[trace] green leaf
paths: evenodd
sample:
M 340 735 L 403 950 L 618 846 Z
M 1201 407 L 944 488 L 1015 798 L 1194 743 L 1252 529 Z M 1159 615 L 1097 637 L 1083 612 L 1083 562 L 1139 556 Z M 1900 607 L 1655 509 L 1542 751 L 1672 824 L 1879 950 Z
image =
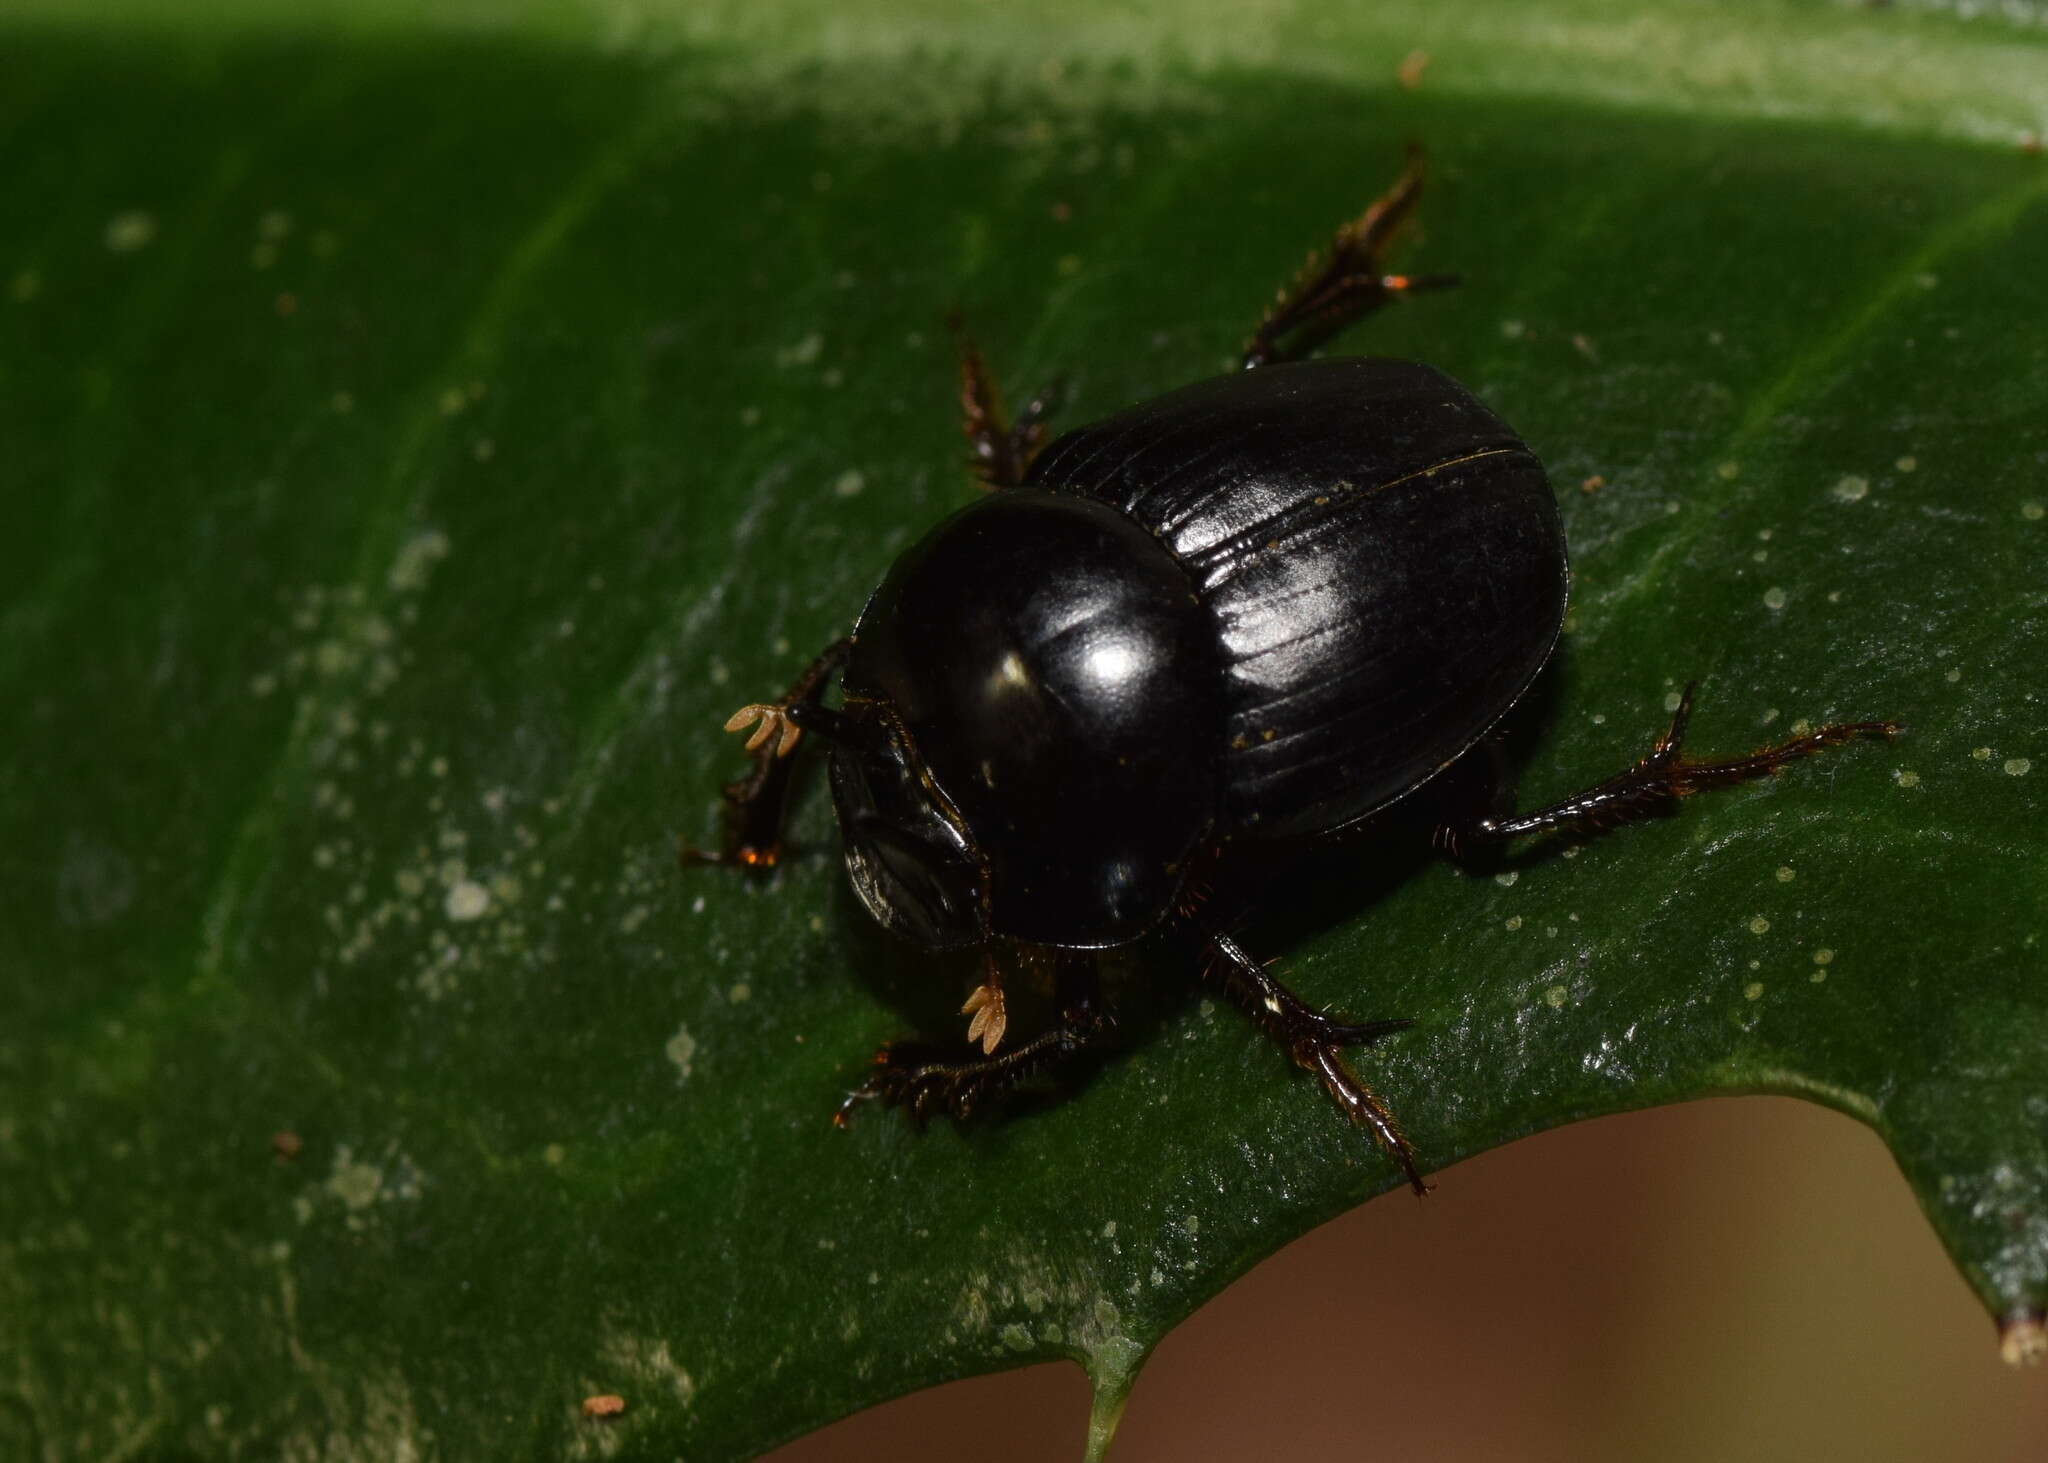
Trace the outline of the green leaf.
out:
M 1520 742 L 1524 805 L 1583 786 L 1642 753 L 1684 680 L 1702 681 L 1694 745 L 1735 751 L 1827 718 L 1901 718 L 1898 746 L 1861 745 L 1575 850 L 1533 849 L 1475 877 L 1386 839 L 1338 851 L 1272 898 L 1246 938 L 1316 1002 L 1419 1021 L 1364 1064 L 1432 1167 L 1563 1121 L 1718 1092 L 1794 1092 L 1858 1116 L 1883 1135 L 1971 1286 L 2000 1318 L 2048 1304 L 2048 879 L 2042 851 L 2048 394 L 2048 169 L 2019 142 L 2048 104 L 2041 7 L 1972 20 L 1939 7 L 1434 5 L 1332 19 L 1323 8 L 1188 4 L 1153 22 L 1079 6 L 1043 19 L 895 2 L 843 24 L 826 5 L 660 11 L 635 30 L 595 7 L 535 2 L 482 27 L 386 4 L 211 17 L 133 4 L 9 21 L 0 350 L 0 707 L 5 1026 L 0 1026 L 0 1453 L 232 1458 L 298 1452 L 741 1457 L 868 1403 L 947 1378 L 1070 1356 L 1095 1378 L 1099 1448 L 1141 1360 L 1166 1329 L 1285 1239 L 1393 1184 L 1393 1170 L 1264 1039 L 1157 961 L 1141 966 L 1124 1049 L 1068 1101 L 967 1128 L 824 1120 L 878 1042 L 952 1019 L 960 973 L 889 945 L 845 892 L 817 789 L 798 815 L 805 852 L 768 883 L 675 868 L 677 837 L 706 838 L 737 752 L 718 724 L 845 629 L 890 556 L 971 489 L 960 469 L 944 313 L 957 304 L 1014 390 L 1066 372 L 1074 422 L 1222 368 L 1272 286 L 1425 140 L 1435 169 L 1417 256 L 1467 284 L 1374 320 L 1355 347 L 1433 360 L 1488 398 L 1551 465 L 1575 552 L 1573 616 Z M 614 1391 L 626 1414 L 592 1424 L 578 1403 Z

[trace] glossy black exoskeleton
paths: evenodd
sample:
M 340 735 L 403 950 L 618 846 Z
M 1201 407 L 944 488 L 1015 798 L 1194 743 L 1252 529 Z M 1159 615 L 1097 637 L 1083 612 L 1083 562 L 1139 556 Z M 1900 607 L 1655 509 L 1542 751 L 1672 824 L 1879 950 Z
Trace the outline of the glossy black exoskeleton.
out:
M 1339 1054 L 1409 1022 L 1340 1023 L 1307 1007 L 1247 954 L 1190 892 L 1191 881 L 1269 846 L 1337 833 L 1410 794 L 1458 760 L 1520 699 L 1552 652 L 1568 588 L 1564 534 L 1541 464 L 1513 431 L 1465 388 L 1425 364 L 1375 358 L 1301 359 L 1348 323 L 1395 297 L 1451 280 L 1385 274 L 1380 257 L 1420 192 L 1413 164 L 1280 298 L 1245 350 L 1243 370 L 1152 399 L 1043 446 L 1044 397 L 1006 427 L 978 354 L 964 346 L 962 404 L 978 473 L 992 492 L 940 523 L 891 566 L 849 637 L 828 648 L 780 701 L 742 708 L 727 729 L 753 728 L 754 772 L 729 788 L 728 859 L 755 867 L 775 860 L 794 747 L 808 734 L 824 739 L 849 878 L 865 906 L 888 930 L 929 949 L 978 945 L 985 954 L 964 1045 L 888 1047 L 838 1116 L 865 1098 L 964 1115 L 986 1095 L 1093 1039 L 1103 1022 L 1091 954 L 1181 923 L 1205 945 L 1207 968 L 1424 1190 L 1413 1154 L 1390 1113 Z M 1698 788 L 1756 777 L 1832 742 L 1895 730 L 1887 723 L 1836 724 L 1738 760 L 1693 763 L 1678 756 L 1691 694 L 1643 761 L 1594 788 L 1534 813 L 1446 829 L 1446 844 L 1625 821 Z M 1051 1029 L 1005 1048 L 1004 944 L 1056 951 L 1058 1019 Z M 841 704 L 824 703 L 833 671 L 841 672 Z

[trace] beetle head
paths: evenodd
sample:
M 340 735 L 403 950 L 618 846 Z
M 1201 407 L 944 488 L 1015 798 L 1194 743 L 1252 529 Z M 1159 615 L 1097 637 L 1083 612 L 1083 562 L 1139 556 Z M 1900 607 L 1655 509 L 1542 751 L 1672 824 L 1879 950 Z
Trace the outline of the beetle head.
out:
M 931 949 L 963 946 L 983 939 L 979 856 L 964 829 L 931 784 L 902 731 L 873 707 L 852 703 L 845 721 L 859 733 L 832 741 L 830 777 L 850 882 L 869 913 L 890 932 Z

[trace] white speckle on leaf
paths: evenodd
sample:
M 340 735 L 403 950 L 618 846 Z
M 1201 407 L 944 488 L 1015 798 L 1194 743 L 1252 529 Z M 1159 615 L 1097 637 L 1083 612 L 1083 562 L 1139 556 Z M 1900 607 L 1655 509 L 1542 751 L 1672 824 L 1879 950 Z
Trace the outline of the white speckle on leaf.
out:
M 820 356 L 823 346 L 822 334 L 814 332 L 797 342 L 778 351 L 776 359 L 779 366 L 786 367 L 813 364 Z
M 681 1078 L 687 1080 L 691 1075 L 694 1056 L 697 1050 L 697 1043 L 685 1025 L 679 1025 L 675 1033 L 670 1037 L 665 1046 L 665 1053 L 670 1061 L 676 1068 Z
M 2031 768 L 2030 759 L 2023 757 L 2014 757 L 2006 760 L 2003 764 L 2003 770 L 2009 775 L 2017 777 L 2027 775 Z
M 1786 605 L 1788 597 L 1786 591 L 1781 587 L 1773 586 L 1765 591 L 1762 597 L 1763 605 L 1772 610 L 1782 610 Z
M 145 210 L 135 209 L 116 214 L 107 224 L 104 235 L 105 246 L 113 253 L 133 253 L 147 246 L 156 237 L 158 226 L 156 216 Z
M 1764 990 L 1763 982 L 1750 982 L 1744 989 L 1743 994 L 1747 1000 L 1754 1001 L 1760 998 Z
M 1767 918 L 1761 915 L 1755 915 L 1748 921 L 1747 928 L 1753 934 L 1761 935 L 1767 933 L 1771 927 L 1770 922 Z
M 450 544 L 448 537 L 438 529 L 427 529 L 415 534 L 399 549 L 388 572 L 387 583 L 394 592 L 411 593 L 424 590 L 429 582 L 434 566 L 449 552 Z
M 331 1173 L 325 1184 L 326 1190 L 341 1201 L 351 1212 L 364 1210 L 375 1201 L 382 1186 L 383 1172 L 376 1165 L 355 1160 L 350 1144 L 341 1144 L 337 1148 Z
M 1842 476 L 1835 482 L 1830 491 L 1837 500 L 1847 503 L 1859 501 L 1867 496 L 1870 486 L 1868 479 L 1857 475 L 1850 474 Z
M 832 485 L 833 492 L 839 497 L 851 497 L 859 495 L 864 489 L 866 484 L 864 473 L 856 469 L 849 469 L 837 476 Z
M 444 900 L 444 910 L 449 919 L 461 922 L 471 921 L 481 917 L 489 910 L 492 901 L 490 891 L 473 880 L 463 879 L 449 887 Z

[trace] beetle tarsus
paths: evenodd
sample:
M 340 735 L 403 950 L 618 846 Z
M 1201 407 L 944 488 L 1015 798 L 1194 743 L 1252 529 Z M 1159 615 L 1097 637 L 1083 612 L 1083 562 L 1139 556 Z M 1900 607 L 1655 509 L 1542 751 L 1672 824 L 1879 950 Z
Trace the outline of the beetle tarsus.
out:
M 1207 944 L 1215 957 L 1208 966 L 1259 1027 L 1281 1044 L 1296 1064 L 1316 1075 L 1332 1098 L 1353 1122 L 1371 1129 L 1381 1148 L 1395 1161 L 1418 1197 L 1430 1189 L 1419 1172 L 1414 1150 L 1388 1107 L 1340 1056 L 1342 1047 L 1368 1044 L 1379 1037 L 1415 1024 L 1409 1018 L 1342 1024 L 1308 1006 L 1225 934 L 1211 933 Z
M 1356 218 L 1338 227 L 1328 251 L 1312 255 L 1294 280 L 1281 293 L 1244 348 L 1241 365 L 1246 369 L 1300 360 L 1358 320 L 1396 298 L 1421 290 L 1457 285 L 1457 276 L 1441 274 L 1417 276 L 1385 272 L 1383 259 L 1417 204 L 1424 180 L 1421 149 L 1411 145 L 1402 176 Z
M 964 1121 L 991 1098 L 1081 1049 L 1093 1032 L 1063 1024 L 996 1055 L 986 1055 L 975 1043 L 957 1048 L 910 1042 L 893 1043 L 878 1053 L 870 1077 L 841 1103 L 834 1117 L 836 1126 L 846 1127 L 859 1104 L 877 1100 L 885 1107 L 902 1107 L 920 1130 L 937 1111 Z
M 1050 382 L 1025 404 L 1012 423 L 1005 423 L 1000 394 L 980 352 L 966 333 L 960 317 L 956 312 L 948 321 L 958 345 L 962 431 L 969 445 L 971 469 L 989 490 L 1021 486 L 1045 440 L 1049 418 L 1064 391 L 1061 381 Z
M 1895 739 L 1905 728 L 1893 721 L 1830 723 L 1738 758 L 1688 761 L 1681 753 L 1698 682 L 1690 683 L 1683 690 L 1669 726 L 1657 739 L 1650 752 L 1625 771 L 1559 801 L 1529 813 L 1503 818 L 1480 818 L 1460 826 L 1439 828 L 1436 842 L 1454 857 L 1465 842 L 1498 842 L 1523 835 L 1559 829 L 1596 833 L 1669 810 L 1678 799 L 1709 788 L 1729 786 L 1777 773 L 1791 763 L 1829 747 L 1864 738 Z

